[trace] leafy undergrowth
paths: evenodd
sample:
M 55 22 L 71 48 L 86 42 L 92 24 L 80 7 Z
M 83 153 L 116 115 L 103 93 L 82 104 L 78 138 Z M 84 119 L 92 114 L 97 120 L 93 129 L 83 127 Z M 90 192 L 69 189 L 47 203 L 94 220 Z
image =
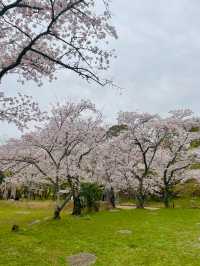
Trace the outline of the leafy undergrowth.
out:
M 30 266 L 34 265 L 41 266 L 49 265 L 54 266 L 63 265 L 67 265 L 67 257 L 81 252 L 88 252 L 97 256 L 96 266 L 165 266 L 169 265 L 173 266 L 177 265 L 186 266 L 199 266 L 200 258 L 200 210 L 185 208 L 150 210 L 123 210 L 115 212 L 102 212 L 77 218 L 70 215 L 64 212 L 61 221 L 45 220 L 52 215 L 52 203 L 41 203 L 35 204 L 20 203 L 16 204 L 12 203 L 0 202 L 0 265 L 21 266 Z M 11 228 L 13 224 L 19 225 L 19 232 L 11 232 Z M 119 234 L 120 230 L 128 230 L 132 232 L 131 234 Z M 30 224 L 34 221 L 40 220 L 40 223 Z

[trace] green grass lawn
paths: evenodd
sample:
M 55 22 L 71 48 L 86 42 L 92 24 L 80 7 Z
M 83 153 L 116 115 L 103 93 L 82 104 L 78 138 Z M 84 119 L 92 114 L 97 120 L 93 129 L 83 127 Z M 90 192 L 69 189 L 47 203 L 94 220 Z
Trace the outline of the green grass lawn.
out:
M 72 216 L 65 212 L 60 221 L 44 220 L 52 214 L 52 204 L 47 202 L 35 204 L 21 203 L 8 203 L 0 201 L 0 265 L 23 266 L 67 265 L 67 257 L 81 252 L 88 252 L 97 255 L 97 261 L 95 265 L 100 266 L 139 266 L 143 265 L 148 266 L 200 266 L 200 210 L 185 208 L 150 210 L 125 210 L 117 212 L 102 212 L 77 218 Z M 11 228 L 13 224 L 17 224 L 20 228 L 19 232 L 11 232 Z M 128 235 L 120 234 L 118 230 L 131 230 L 132 234 Z M 31 221 L 40 220 L 41 222 L 37 224 L 30 225 Z

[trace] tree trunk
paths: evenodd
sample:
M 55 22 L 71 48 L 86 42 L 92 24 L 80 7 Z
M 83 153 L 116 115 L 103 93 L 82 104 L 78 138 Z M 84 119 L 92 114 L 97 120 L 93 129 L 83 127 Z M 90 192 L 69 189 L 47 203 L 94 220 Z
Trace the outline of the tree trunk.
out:
M 115 204 L 116 198 L 115 200 L 115 195 L 113 187 L 108 187 L 106 188 L 105 188 L 103 196 L 103 201 L 107 201 L 108 202 L 110 207 L 112 208 L 116 208 L 116 202 Z
M 144 199 L 143 195 L 137 195 L 136 198 L 136 207 L 139 209 L 144 209 Z
M 111 186 L 110 197 L 110 201 L 112 208 L 116 208 L 115 199 L 115 195 L 114 190 Z
M 143 180 L 139 180 L 139 186 L 138 191 L 136 197 L 136 207 L 139 209 L 144 209 L 144 205 L 145 197 L 143 191 Z
M 78 195 L 73 195 L 73 201 L 74 203 L 72 215 L 78 216 L 81 215 L 82 206 L 81 203 L 80 196 Z
M 55 208 L 54 212 L 54 216 L 53 219 L 57 220 L 61 219 L 60 214 L 61 211 L 59 206 L 57 205 Z
M 56 179 L 56 183 L 54 188 L 55 190 L 56 200 L 56 204 L 54 212 L 54 219 L 58 219 L 62 218 L 60 216 L 61 209 L 60 211 L 60 189 L 59 182 L 58 171 L 57 169 Z
M 164 196 L 163 199 L 165 208 L 170 208 L 170 195 L 169 190 L 165 188 L 164 192 Z
M 61 212 L 69 201 L 71 197 L 71 193 L 69 193 L 66 197 L 66 198 L 62 204 L 63 205 L 58 206 L 60 205 L 57 204 L 54 211 L 54 216 L 53 218 L 57 220 L 60 219 L 61 219 L 60 214 Z

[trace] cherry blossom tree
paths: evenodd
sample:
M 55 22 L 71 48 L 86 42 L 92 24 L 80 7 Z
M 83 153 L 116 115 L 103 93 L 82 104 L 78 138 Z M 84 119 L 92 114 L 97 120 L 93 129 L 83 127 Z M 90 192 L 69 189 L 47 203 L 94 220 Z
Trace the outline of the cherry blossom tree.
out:
M 108 69 L 110 63 L 110 59 L 113 55 L 113 50 L 107 49 L 107 44 L 110 38 L 118 38 L 115 29 L 110 23 L 111 18 L 110 5 L 110 0 L 97 1 L 93 0 L 32 0 L 28 1 L 24 0 L 0 0 L 0 81 L 6 75 L 10 73 L 14 73 L 18 75 L 20 81 L 29 80 L 33 80 L 40 85 L 42 84 L 42 77 L 46 77 L 51 80 L 57 77 L 55 74 L 57 69 L 66 69 L 74 72 L 83 78 L 97 82 L 102 85 L 107 82 L 102 80 L 98 77 L 98 70 L 104 70 Z M 100 14 L 96 10 L 102 10 Z
M 162 196 L 165 207 L 168 208 L 170 207 L 170 200 L 172 196 L 174 186 L 179 183 L 183 180 L 187 178 L 186 172 L 188 171 L 190 166 L 198 159 L 195 153 L 190 150 L 190 144 L 193 139 L 196 139 L 199 132 L 192 133 L 190 128 L 194 127 L 199 126 L 199 122 L 192 117 L 191 118 L 192 112 L 189 110 L 176 110 L 170 112 L 171 116 L 165 119 L 167 127 L 166 128 L 166 137 L 164 141 L 160 146 L 155 158 L 154 163 L 155 171 L 158 176 L 158 188 Z
M 144 208 L 144 204 L 147 194 L 152 188 L 154 181 L 153 174 L 153 163 L 157 152 L 159 148 L 166 136 L 166 132 L 165 130 L 166 126 L 165 123 L 162 123 L 162 119 L 157 115 L 153 115 L 146 113 L 141 114 L 137 112 L 120 112 L 118 119 L 119 124 L 124 124 L 128 126 L 128 131 L 124 133 L 122 141 L 121 150 L 122 153 L 120 163 L 120 171 L 123 175 L 127 183 L 134 187 L 135 187 L 136 200 L 137 208 Z
M 111 126 L 107 125 L 105 126 L 106 136 L 104 142 L 99 143 L 93 151 L 89 155 L 86 160 L 85 169 L 89 178 L 90 182 L 94 182 L 104 187 L 103 200 L 108 203 L 110 208 L 115 208 L 116 204 L 116 194 L 120 191 L 127 188 L 127 184 L 122 173 L 124 168 L 121 163 L 122 157 L 127 155 L 121 152 L 121 146 L 124 145 L 124 139 L 122 139 L 120 134 L 129 129 L 126 125 L 115 125 Z
M 137 208 L 143 208 L 145 198 L 152 188 L 154 181 L 152 168 L 152 164 L 156 153 L 159 146 L 163 140 L 165 133 L 163 129 L 165 125 L 161 125 L 159 116 L 152 116 L 148 114 L 130 113 L 120 113 L 119 121 L 119 125 L 112 126 L 107 132 L 108 137 L 104 143 L 99 146 L 96 152 L 91 154 L 92 157 L 89 165 L 94 181 L 105 186 L 107 191 L 106 196 L 108 202 L 110 202 L 111 188 L 116 191 L 132 191 L 132 194 L 136 194 Z
M 44 126 L 31 133 L 25 135 L 19 140 L 10 140 L 7 144 L 2 147 L 0 157 L 1 167 L 11 170 L 17 174 L 29 171 L 31 172 L 28 174 L 34 174 L 35 182 L 43 180 L 47 181 L 53 186 L 57 196 L 57 200 L 54 214 L 54 218 L 60 218 L 60 213 L 69 199 L 73 196 L 74 204 L 73 214 L 78 216 L 81 212 L 80 195 L 80 182 L 84 179 L 82 167 L 82 163 L 84 159 L 100 141 L 102 141 L 105 135 L 104 129 L 100 126 L 102 122 L 101 120 L 101 116 L 92 103 L 88 101 L 83 101 L 77 104 L 67 103 L 63 105 L 58 104 L 52 108 L 51 115 L 49 119 Z M 60 199 L 60 191 L 62 182 L 68 183 L 69 191 L 63 204 Z

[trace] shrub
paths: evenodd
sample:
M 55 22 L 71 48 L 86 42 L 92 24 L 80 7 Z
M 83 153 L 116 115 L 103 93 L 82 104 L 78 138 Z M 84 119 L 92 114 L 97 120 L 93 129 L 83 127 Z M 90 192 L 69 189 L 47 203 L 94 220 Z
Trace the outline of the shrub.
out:
M 115 125 L 109 128 L 109 130 L 107 132 L 107 136 L 111 138 L 112 137 L 116 137 L 120 135 L 120 133 L 121 133 L 128 130 L 128 126 L 124 124 L 120 124 L 122 125 Z
M 80 195 L 82 203 L 82 205 L 85 209 L 86 207 L 88 211 L 98 211 L 99 207 L 99 206 L 98 202 L 101 200 L 103 191 L 101 187 L 98 184 L 94 183 L 83 183 L 81 184 Z
M 195 163 L 191 165 L 190 169 L 193 170 L 200 169 L 200 163 Z
M 178 184 L 175 188 L 174 191 L 177 196 L 182 198 L 195 197 L 200 197 L 200 183 L 195 179 L 190 179 L 186 181 L 186 182 Z
M 200 130 L 200 128 L 196 126 L 197 127 L 192 127 L 190 130 L 190 132 L 199 132 Z
M 198 148 L 200 145 L 200 139 L 196 139 L 196 140 L 191 141 L 190 146 L 191 149 Z
M 1 171 L 0 172 L 0 184 L 4 181 L 5 177 L 4 173 Z

